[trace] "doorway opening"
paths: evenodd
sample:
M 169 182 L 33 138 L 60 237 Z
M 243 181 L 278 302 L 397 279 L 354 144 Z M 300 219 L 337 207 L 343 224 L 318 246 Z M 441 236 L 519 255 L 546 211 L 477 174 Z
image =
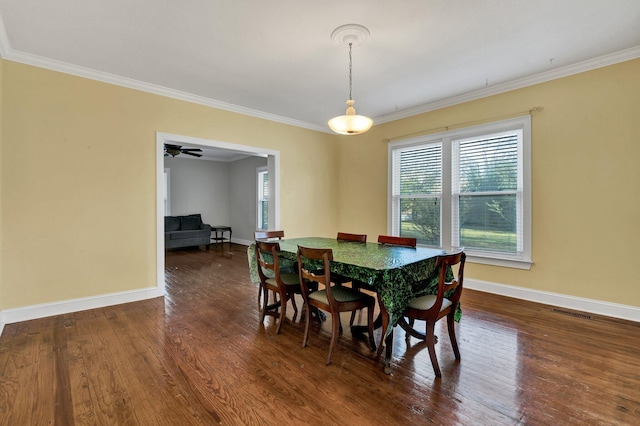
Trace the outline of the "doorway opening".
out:
M 192 147 L 212 148 L 250 156 L 267 157 L 268 187 L 268 202 L 269 224 L 272 229 L 280 229 L 280 151 L 263 148 L 236 144 L 187 136 L 157 132 L 156 137 L 156 233 L 157 242 L 156 246 L 157 282 L 157 288 L 164 294 L 165 284 L 164 273 L 165 267 L 164 226 L 165 204 L 165 183 L 164 144 L 185 145 Z

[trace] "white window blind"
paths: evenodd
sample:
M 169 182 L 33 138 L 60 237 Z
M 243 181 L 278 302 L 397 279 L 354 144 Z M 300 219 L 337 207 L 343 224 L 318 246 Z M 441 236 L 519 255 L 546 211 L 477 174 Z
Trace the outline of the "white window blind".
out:
M 508 253 L 512 255 L 517 255 L 522 253 L 522 184 L 522 159 L 521 153 L 522 130 L 489 135 L 478 138 L 468 138 L 453 141 L 452 169 L 452 245 L 474 250 Z
M 420 244 L 439 246 L 441 233 L 440 222 L 440 208 L 442 193 L 442 147 L 440 143 L 434 143 L 423 146 L 405 148 L 393 152 L 394 170 L 394 188 L 393 192 L 394 202 L 394 221 L 395 227 L 392 234 L 409 237 L 416 237 Z

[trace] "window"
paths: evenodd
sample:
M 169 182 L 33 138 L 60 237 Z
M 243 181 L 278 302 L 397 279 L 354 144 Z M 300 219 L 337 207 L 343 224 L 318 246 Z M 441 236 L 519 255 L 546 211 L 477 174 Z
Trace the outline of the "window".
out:
M 257 229 L 268 229 L 268 200 L 269 196 L 268 173 L 266 168 L 259 168 L 257 174 L 257 191 L 258 195 L 257 200 Z
M 530 162 L 530 116 L 394 142 L 389 145 L 390 162 L 389 231 L 394 235 L 417 237 L 418 244 L 446 249 L 463 246 L 472 261 L 528 269 L 531 263 Z

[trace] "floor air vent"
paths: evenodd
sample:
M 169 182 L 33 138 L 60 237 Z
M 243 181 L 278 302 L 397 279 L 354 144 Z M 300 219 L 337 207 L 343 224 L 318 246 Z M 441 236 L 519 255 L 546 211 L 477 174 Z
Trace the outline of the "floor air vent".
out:
M 592 319 L 591 315 L 585 313 L 568 311 L 563 309 L 553 308 L 552 310 L 553 312 L 578 318 L 587 319 Z

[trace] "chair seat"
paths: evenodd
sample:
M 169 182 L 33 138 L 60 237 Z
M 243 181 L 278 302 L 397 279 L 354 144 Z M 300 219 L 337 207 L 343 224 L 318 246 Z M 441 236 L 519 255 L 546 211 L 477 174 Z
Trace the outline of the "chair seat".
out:
M 427 310 L 434 306 L 436 301 L 437 297 L 436 295 L 425 295 L 423 296 L 417 297 L 411 300 L 408 305 L 409 308 L 420 310 Z M 452 305 L 452 301 L 444 297 L 440 311 L 444 310 Z
M 285 285 L 290 286 L 299 285 L 299 278 L 297 274 L 290 273 L 288 274 L 281 274 L 280 276 L 281 280 Z M 269 284 L 277 287 L 277 283 L 275 278 L 270 278 L 265 281 Z
M 338 286 L 333 286 L 331 290 L 333 295 L 337 302 L 342 303 L 347 302 L 351 302 L 368 299 L 370 296 L 357 291 L 350 288 L 337 285 Z M 316 300 L 325 304 L 329 304 L 327 297 L 326 290 L 321 290 L 309 294 L 309 298 Z

